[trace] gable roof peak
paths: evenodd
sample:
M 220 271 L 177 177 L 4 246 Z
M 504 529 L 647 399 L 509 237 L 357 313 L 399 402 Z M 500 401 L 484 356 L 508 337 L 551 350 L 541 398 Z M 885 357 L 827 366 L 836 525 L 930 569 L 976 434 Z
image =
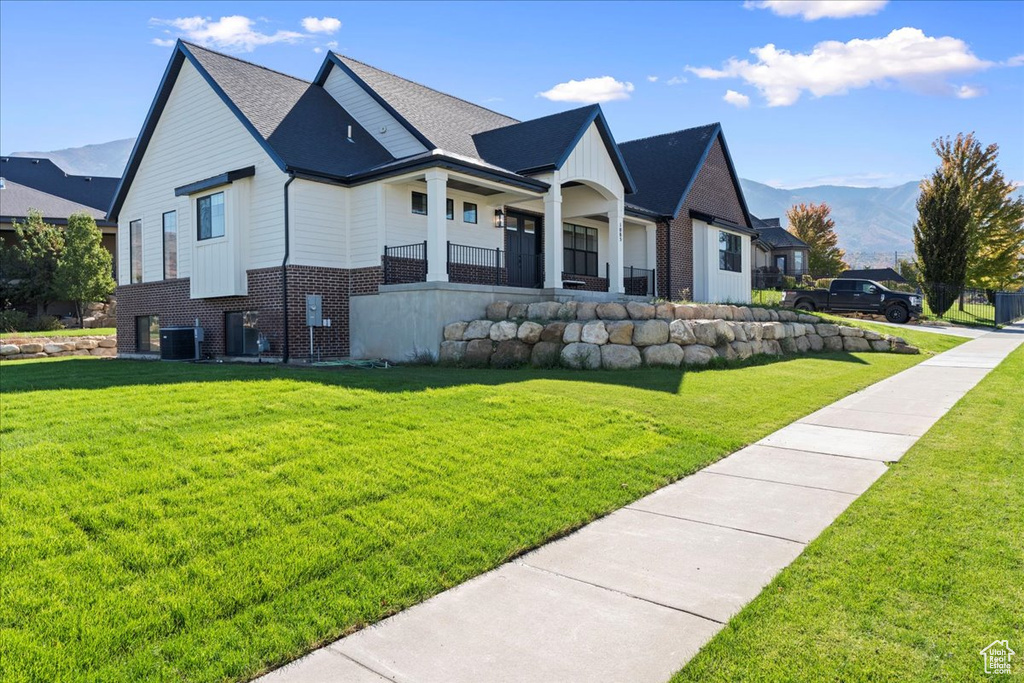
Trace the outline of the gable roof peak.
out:
M 211 49 L 201 45 L 180 39 L 177 40 L 178 44 L 175 48 L 183 47 L 191 51 L 199 50 L 220 57 L 238 62 L 245 65 L 282 76 L 299 82 L 306 85 L 310 85 L 310 81 L 298 77 L 233 55 Z

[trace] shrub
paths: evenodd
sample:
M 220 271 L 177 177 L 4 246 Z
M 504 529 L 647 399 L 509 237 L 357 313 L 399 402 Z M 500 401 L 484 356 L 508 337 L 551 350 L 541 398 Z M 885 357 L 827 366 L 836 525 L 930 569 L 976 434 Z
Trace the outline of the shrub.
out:
M 63 329 L 64 326 L 58 317 L 48 315 L 42 315 L 31 319 L 28 323 L 27 330 L 44 332 Z
M 833 279 L 834 278 L 822 278 L 814 281 L 814 286 L 818 288 L 828 289 Z
M 784 275 L 781 279 L 783 289 L 790 290 L 796 288 L 796 279 L 792 276 L 788 276 Z
M 27 314 L 18 310 L 2 310 L 0 313 L 0 331 L 5 332 L 16 332 L 28 330 L 28 323 L 29 319 Z

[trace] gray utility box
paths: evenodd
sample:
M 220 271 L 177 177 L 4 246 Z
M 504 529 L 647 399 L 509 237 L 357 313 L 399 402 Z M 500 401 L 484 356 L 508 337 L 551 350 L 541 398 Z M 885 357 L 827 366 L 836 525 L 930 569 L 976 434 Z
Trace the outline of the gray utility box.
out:
M 306 294 L 306 325 L 312 327 L 319 327 L 323 326 L 323 314 L 322 295 L 312 294 Z

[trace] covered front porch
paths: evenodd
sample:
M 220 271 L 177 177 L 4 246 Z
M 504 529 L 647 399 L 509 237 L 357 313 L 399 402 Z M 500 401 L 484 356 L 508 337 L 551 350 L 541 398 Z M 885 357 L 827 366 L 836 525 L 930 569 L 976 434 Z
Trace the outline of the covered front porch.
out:
M 445 169 L 434 168 L 388 181 L 383 248 L 380 256 L 385 286 L 422 282 L 443 282 L 529 289 L 605 292 L 615 295 L 655 296 L 655 225 L 652 220 L 626 215 L 620 192 L 587 179 L 567 178 L 557 172 L 536 176 L 546 189 L 521 187 Z

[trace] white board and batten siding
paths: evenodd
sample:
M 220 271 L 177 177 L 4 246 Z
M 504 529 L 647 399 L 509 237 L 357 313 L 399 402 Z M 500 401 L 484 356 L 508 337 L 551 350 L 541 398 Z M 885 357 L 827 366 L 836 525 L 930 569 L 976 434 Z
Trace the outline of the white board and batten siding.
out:
M 751 240 L 749 236 L 737 232 L 741 239 L 741 272 L 721 270 L 719 266 L 719 231 L 730 232 L 695 219 L 693 219 L 693 255 L 694 289 L 692 295 L 693 301 L 715 303 L 749 303 L 751 299 Z
M 402 158 L 427 151 L 426 147 L 415 137 L 391 114 L 372 97 L 346 73 L 333 64 L 323 87 L 339 104 L 395 158 Z
M 559 181 L 563 183 L 576 181 L 595 184 L 607 190 L 616 198 L 622 198 L 624 194 L 624 187 L 595 122 L 592 123 L 584 134 L 559 170 Z
M 245 270 L 280 264 L 283 253 L 283 186 L 286 176 L 190 63 L 184 62 L 119 213 L 118 268 L 120 284 L 129 284 L 129 223 L 141 219 L 143 228 L 143 282 L 163 280 L 162 213 L 177 210 L 178 240 L 178 277 L 195 277 L 203 260 L 202 272 L 209 272 L 207 283 L 193 283 L 193 296 L 220 296 L 244 294 Z M 175 197 L 174 188 L 249 166 L 255 166 L 255 176 L 223 187 L 226 205 L 226 238 L 233 245 L 219 249 L 237 255 L 230 263 L 218 266 L 214 254 L 218 249 L 199 248 L 196 238 L 195 195 Z M 230 266 L 232 273 L 214 272 Z M 247 215 L 243 221 L 241 213 L 247 207 Z

